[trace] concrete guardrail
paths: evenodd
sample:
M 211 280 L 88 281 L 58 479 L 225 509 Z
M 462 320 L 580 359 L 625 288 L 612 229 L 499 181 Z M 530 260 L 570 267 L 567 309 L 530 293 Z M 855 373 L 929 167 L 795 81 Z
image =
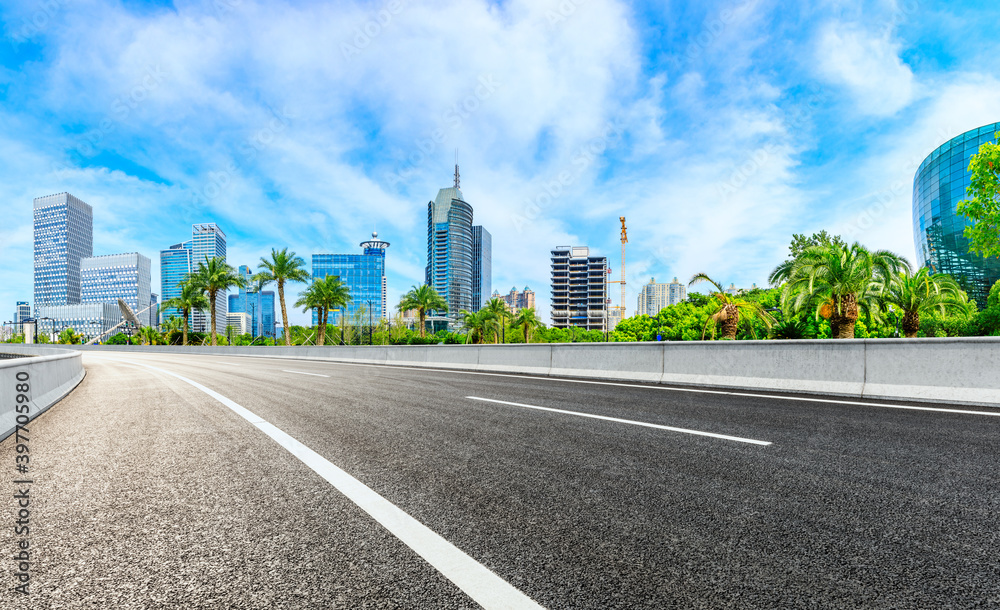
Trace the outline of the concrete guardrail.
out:
M 776 391 L 855 397 L 998 406 L 1000 402 L 1000 337 L 956 338 L 697 342 L 393 346 L 192 347 L 166 346 L 65 346 L 74 350 L 196 354 L 326 360 L 344 362 L 655 383 L 716 388 Z
M 48 348 L 32 346 L 16 346 L 9 350 L 5 345 L 1 351 L 22 356 L 0 359 L 0 442 L 11 435 L 18 424 L 25 425 L 64 397 L 83 380 L 85 373 L 80 352 L 52 347 Z

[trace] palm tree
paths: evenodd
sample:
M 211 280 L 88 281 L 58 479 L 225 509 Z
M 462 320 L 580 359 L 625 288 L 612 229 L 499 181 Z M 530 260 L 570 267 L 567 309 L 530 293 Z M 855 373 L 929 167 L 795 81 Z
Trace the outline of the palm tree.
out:
M 885 303 L 899 309 L 903 314 L 901 327 L 906 338 L 915 338 L 920 328 L 920 316 L 937 310 L 943 315 L 950 311 L 967 312 L 968 297 L 951 276 L 944 274 L 932 274 L 926 266 L 913 273 L 907 267 L 889 281 L 884 288 L 884 299 Z
M 513 326 L 518 326 L 522 328 L 525 343 L 530 343 L 531 332 L 542 325 L 541 321 L 537 316 L 534 308 L 526 308 L 519 311 L 513 321 Z
M 190 323 L 190 316 L 193 310 L 204 310 L 209 306 L 209 302 L 200 288 L 196 283 L 192 282 L 192 278 L 190 276 L 178 285 L 181 291 L 177 297 L 164 301 L 160 306 L 165 309 L 171 308 L 181 310 L 183 318 L 182 346 L 188 345 L 188 330 Z
M 328 321 L 328 315 L 330 311 L 347 305 L 351 300 L 349 289 L 346 285 L 342 283 L 338 276 L 330 275 L 316 279 L 300 296 L 295 306 L 307 309 L 316 309 L 318 326 L 317 345 L 320 346 L 324 345 L 325 333 Z
M 738 296 L 727 293 L 720 284 L 704 273 L 699 273 L 694 275 L 689 282 L 689 286 L 702 282 L 709 282 L 717 290 L 710 295 L 715 299 L 716 308 L 712 315 L 707 319 L 703 330 L 702 339 L 704 340 L 709 323 L 714 322 L 722 326 L 722 338 L 728 340 L 735 340 L 738 330 L 741 313 L 758 317 L 769 328 L 774 324 L 774 320 L 759 303 L 743 299 Z
M 417 309 L 420 328 L 420 335 L 423 339 L 425 335 L 426 317 L 428 311 L 434 311 L 447 313 L 448 309 L 447 303 L 432 286 L 426 285 L 413 286 L 410 291 L 402 297 L 397 307 L 401 311 Z
M 257 275 L 265 281 L 260 287 L 269 282 L 275 282 L 277 286 L 278 297 L 280 302 L 286 346 L 291 345 L 289 334 L 288 318 L 284 293 L 284 287 L 287 282 L 309 282 L 309 275 L 305 269 L 305 261 L 300 257 L 296 256 L 295 252 L 289 252 L 287 248 L 279 250 L 272 248 L 271 259 L 268 260 L 262 257 L 258 267 L 262 271 Z
M 839 244 L 816 245 L 806 248 L 796 257 L 781 264 L 772 271 L 768 281 L 773 285 L 785 282 L 782 292 L 782 306 L 785 312 L 798 312 L 808 308 L 815 308 L 816 316 L 828 318 L 834 338 L 853 338 L 857 319 L 862 311 L 867 317 L 877 319 L 884 304 L 884 295 L 890 281 L 909 265 L 905 258 L 888 251 L 882 250 L 871 252 L 856 242 L 850 246 Z
M 506 323 L 506 319 L 510 312 L 505 301 L 499 298 L 491 298 L 482 309 L 488 311 L 491 315 L 493 321 L 494 333 L 494 343 L 499 343 L 501 335 Z
M 217 346 L 217 326 L 216 303 L 220 291 L 224 296 L 231 287 L 245 287 L 245 281 L 241 275 L 221 257 L 206 258 L 204 262 L 199 262 L 192 281 L 208 296 L 211 319 L 211 346 Z
M 471 312 L 464 310 L 460 310 L 460 318 L 463 326 L 467 331 L 466 343 L 481 343 L 485 340 L 486 332 L 491 325 L 494 318 L 493 313 L 485 308 L 475 312 Z
M 164 337 L 155 327 L 149 326 L 142 326 L 136 336 L 136 337 L 140 345 L 158 345 L 163 343 Z

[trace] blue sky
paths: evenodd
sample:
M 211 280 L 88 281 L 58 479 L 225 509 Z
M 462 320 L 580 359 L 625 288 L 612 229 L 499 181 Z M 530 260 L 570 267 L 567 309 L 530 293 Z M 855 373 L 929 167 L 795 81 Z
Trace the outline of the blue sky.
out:
M 620 279 L 619 215 L 628 217 L 627 306 L 631 313 L 640 283 L 706 272 L 727 284 L 758 285 L 784 256 L 791 234 L 827 230 L 914 258 L 910 205 L 913 175 L 920 161 L 938 145 L 967 129 L 1000 120 L 1000 69 L 996 31 L 1000 10 L 995 2 L 863 1 L 622 2 L 609 0 L 311 1 L 197 0 L 142 2 L 135 0 L 3 0 L 0 10 L 4 37 L 0 57 L 0 313 L 9 320 L 15 301 L 32 299 L 31 199 L 68 190 L 95 209 L 95 255 L 137 250 L 154 260 L 154 289 L 159 287 L 158 250 L 188 238 L 191 223 L 217 222 L 228 235 L 230 264 L 254 264 L 274 246 L 291 248 L 307 259 L 317 252 L 355 252 L 374 226 L 391 245 L 388 255 L 390 301 L 422 280 L 426 254 L 426 204 L 450 181 L 458 148 L 464 195 L 493 237 L 493 284 L 503 292 L 515 285 L 535 288 L 541 313 L 548 315 L 549 249 L 561 245 L 585 245 L 608 258 Z

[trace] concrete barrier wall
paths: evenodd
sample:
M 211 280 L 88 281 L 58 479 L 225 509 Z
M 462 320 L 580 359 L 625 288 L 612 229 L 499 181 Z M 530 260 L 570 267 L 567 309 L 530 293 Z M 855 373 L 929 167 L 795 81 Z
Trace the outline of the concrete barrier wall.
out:
M 19 406 L 27 405 L 27 412 L 20 415 L 27 415 L 29 422 L 64 397 L 81 382 L 85 375 L 81 352 L 63 349 L 28 346 L 27 349 L 4 350 L 29 354 L 36 356 L 0 360 L 0 441 L 10 436 L 15 430 Z M 17 403 L 18 394 L 26 395 L 30 400 L 26 403 Z
M 973 338 L 700 342 L 393 346 L 257 347 L 97 346 L 71 346 L 82 350 L 231 355 L 236 356 L 307 359 L 490 372 L 496 372 L 741 389 L 983 405 L 1000 405 L 1000 337 Z

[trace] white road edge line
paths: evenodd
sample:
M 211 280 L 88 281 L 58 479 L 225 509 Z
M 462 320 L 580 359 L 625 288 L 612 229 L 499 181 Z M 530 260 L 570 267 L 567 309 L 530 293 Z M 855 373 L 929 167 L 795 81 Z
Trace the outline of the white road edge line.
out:
M 505 401 L 471 396 L 465 398 L 473 400 L 507 405 L 576 416 L 628 424 L 676 432 L 753 444 L 763 446 L 771 445 L 771 442 L 720 434 L 637 421 L 572 411 Z
M 139 365 L 174 377 L 198 389 L 229 408 L 259 429 L 322 477 L 363 510 L 479 604 L 488 609 L 542 609 L 542 607 L 487 568 L 371 489 L 320 455 L 278 428 L 226 397 L 190 379 L 160 368 L 135 362 Z
M 302 375 L 306 375 L 313 376 L 329 378 L 329 376 L 327 375 L 311 373 L 298 371 L 288 370 L 283 370 L 283 372 L 289 373 L 293 373 Z

